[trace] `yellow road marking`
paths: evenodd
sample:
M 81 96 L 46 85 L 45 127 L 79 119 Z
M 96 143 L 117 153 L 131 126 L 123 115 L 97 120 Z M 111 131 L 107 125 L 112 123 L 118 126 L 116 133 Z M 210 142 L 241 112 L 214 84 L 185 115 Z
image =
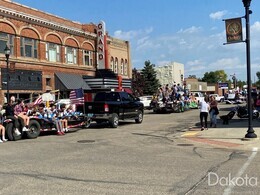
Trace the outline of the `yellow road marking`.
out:
M 189 136 L 193 136 L 199 133 L 197 132 L 186 132 L 188 133 L 183 133 L 185 134 L 181 135 L 182 137 Z

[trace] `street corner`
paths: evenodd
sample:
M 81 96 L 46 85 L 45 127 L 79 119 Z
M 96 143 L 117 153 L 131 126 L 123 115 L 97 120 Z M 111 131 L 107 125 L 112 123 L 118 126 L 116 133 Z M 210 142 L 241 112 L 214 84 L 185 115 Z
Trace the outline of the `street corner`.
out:
M 192 132 L 188 131 L 184 133 L 180 136 L 185 138 L 188 137 L 193 137 L 198 135 L 200 133 L 197 131 L 192 131 L 194 132 L 190 131 Z
M 260 140 L 257 136 L 257 138 L 241 138 L 241 143 L 243 144 L 243 148 L 245 149 L 249 149 L 249 150 L 253 148 L 260 148 Z
M 208 145 L 221 147 L 226 148 L 236 148 L 244 145 L 241 141 L 241 139 L 239 138 L 223 138 L 211 135 L 212 133 L 207 130 L 201 131 L 201 128 L 194 126 L 189 128 L 189 131 L 186 132 L 181 135 L 182 138 L 186 138 L 185 139 L 190 141 Z
M 190 131 L 201 131 L 201 128 L 197 126 L 192 126 L 187 129 Z
M 220 147 L 223 148 L 237 148 L 243 146 L 243 144 L 237 143 L 226 141 L 218 140 L 210 138 L 203 137 L 197 136 L 189 136 L 185 137 L 185 139 L 195 142 L 197 142 L 203 144 L 214 146 Z
M 191 137 L 198 136 L 198 135 L 201 131 L 201 128 L 197 126 L 192 126 L 187 129 L 186 130 L 186 131 L 182 133 L 180 137 L 185 137 L 183 138 L 187 137 Z

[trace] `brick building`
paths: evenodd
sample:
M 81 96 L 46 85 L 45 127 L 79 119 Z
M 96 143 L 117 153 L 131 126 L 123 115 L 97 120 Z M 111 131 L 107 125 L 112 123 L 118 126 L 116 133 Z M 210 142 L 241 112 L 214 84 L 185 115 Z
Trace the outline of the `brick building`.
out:
M 70 90 L 77 88 L 82 88 L 87 91 L 93 88 L 103 88 L 108 86 L 104 85 L 106 77 L 112 79 L 114 84 L 108 87 L 131 87 L 131 70 L 130 49 L 129 42 L 110 37 L 104 29 L 99 28 L 100 25 L 105 25 L 104 22 L 97 24 L 83 24 L 75 22 L 47 13 L 7 0 L 0 0 L 0 74 L 0 103 L 2 104 L 6 95 L 7 65 L 4 50 L 7 44 L 11 51 L 9 61 L 9 87 L 10 95 L 14 95 L 18 98 L 32 98 L 38 94 L 48 91 L 55 90 L 60 90 L 60 94 L 62 98 L 67 98 Z

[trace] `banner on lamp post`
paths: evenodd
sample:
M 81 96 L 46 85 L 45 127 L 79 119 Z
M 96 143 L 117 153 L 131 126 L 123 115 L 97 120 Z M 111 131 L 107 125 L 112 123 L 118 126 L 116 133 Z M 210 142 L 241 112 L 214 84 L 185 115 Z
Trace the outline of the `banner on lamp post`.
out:
M 234 19 L 229 19 L 225 20 L 226 31 L 226 35 L 227 43 L 232 43 L 243 42 L 242 27 L 242 25 L 241 18 L 232 18 Z

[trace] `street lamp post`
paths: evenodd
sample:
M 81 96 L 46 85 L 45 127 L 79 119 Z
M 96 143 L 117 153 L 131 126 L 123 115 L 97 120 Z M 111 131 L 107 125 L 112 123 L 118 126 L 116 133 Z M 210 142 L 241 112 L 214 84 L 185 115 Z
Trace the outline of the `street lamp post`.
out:
M 6 82 L 7 96 L 7 102 L 8 104 L 10 99 L 9 88 L 9 60 L 10 52 L 10 48 L 6 45 L 5 49 L 4 50 L 6 58 L 7 72 L 7 76 L 6 74 L 7 79 Z
M 256 138 L 257 136 L 252 126 L 252 112 L 251 93 L 251 71 L 250 52 L 250 31 L 249 14 L 252 12 L 249 9 L 251 1 L 252 0 L 242 0 L 243 3 L 245 8 L 245 12 L 246 28 L 246 48 L 247 66 L 247 91 L 248 89 L 247 97 L 248 115 L 248 128 L 247 133 L 245 136 L 245 138 Z
M 237 80 L 235 74 L 233 75 L 229 75 L 232 76 L 233 84 L 235 90 L 236 90 L 237 84 Z

